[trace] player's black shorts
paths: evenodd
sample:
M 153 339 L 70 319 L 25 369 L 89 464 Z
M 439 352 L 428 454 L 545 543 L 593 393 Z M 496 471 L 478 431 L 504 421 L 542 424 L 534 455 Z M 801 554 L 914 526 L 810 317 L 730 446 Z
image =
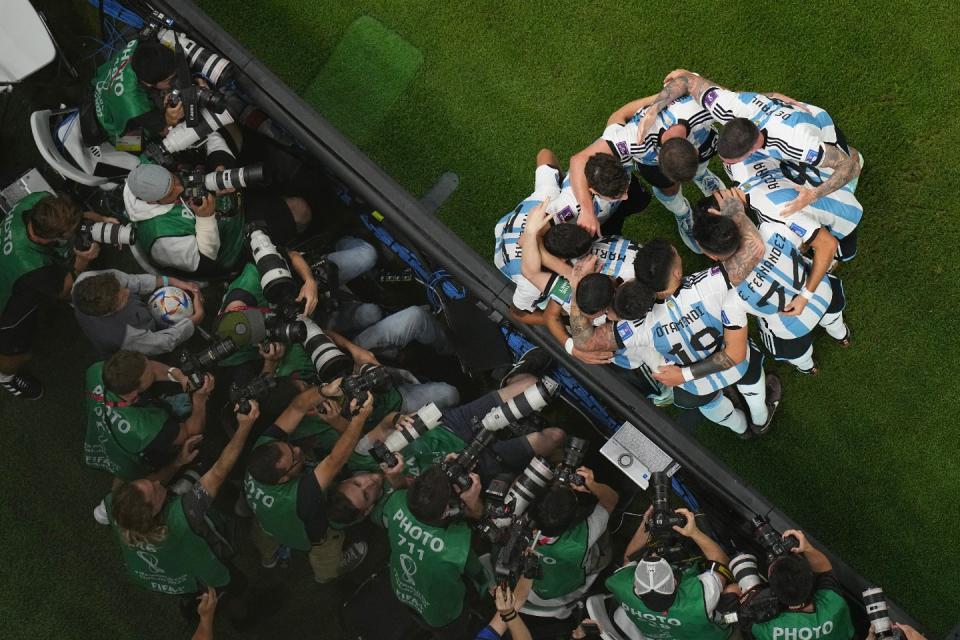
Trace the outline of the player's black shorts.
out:
M 719 390 L 705 395 L 695 395 L 678 386 L 674 388 L 674 405 L 683 409 L 695 409 L 706 405 L 713 401 L 723 392 Z M 749 352 L 750 362 L 748 368 L 736 385 L 752 385 L 759 381 L 762 372 L 764 357 L 751 339 L 749 346 Z
M 856 256 L 857 252 L 859 225 L 844 238 L 838 241 L 837 259 L 841 262 L 848 262 Z
M 18 319 L 7 318 L 0 315 L 0 338 L 0 354 L 10 356 L 23 354 L 31 352 L 37 329 L 39 312 L 36 307 L 26 315 Z
M 534 454 L 532 447 L 526 437 L 521 436 L 505 440 L 497 440 L 484 452 L 479 461 L 477 470 L 485 484 L 499 473 L 507 471 L 520 472 L 528 465 Z M 444 410 L 440 423 L 468 443 L 474 438 L 472 422 L 474 417 L 482 418 L 492 409 L 500 404 L 498 392 L 492 391 L 475 400 L 457 407 Z
M 773 355 L 776 360 L 789 361 L 803 356 L 813 344 L 814 336 L 814 331 L 809 332 L 803 336 L 792 338 L 781 338 L 769 332 L 766 328 L 766 324 L 761 316 L 759 323 L 761 338 L 765 348 Z M 841 280 L 835 276 L 828 273 L 827 277 L 832 289 L 832 300 L 825 313 L 829 314 L 840 313 L 845 307 L 845 297 Z

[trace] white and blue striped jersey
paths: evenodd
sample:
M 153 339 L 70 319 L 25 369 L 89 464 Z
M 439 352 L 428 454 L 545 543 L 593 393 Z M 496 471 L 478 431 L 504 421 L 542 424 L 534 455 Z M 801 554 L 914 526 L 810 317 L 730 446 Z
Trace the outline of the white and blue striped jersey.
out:
M 655 123 L 645 135 L 643 142 L 637 139 L 639 124 L 646 112 L 647 108 L 640 109 L 626 124 L 611 124 L 603 132 L 602 139 L 606 141 L 612 152 L 628 170 L 634 163 L 652 166 L 658 165 L 662 134 L 668 129 L 677 124 L 685 124 L 687 131 L 686 139 L 701 151 L 700 163 L 708 161 L 715 152 L 715 145 L 710 145 L 704 150 L 705 143 L 715 135 L 714 120 L 710 113 L 689 96 L 683 96 L 666 106 L 658 115 Z
M 578 219 L 581 208 L 574 194 L 568 173 L 562 182 L 559 194 L 548 204 L 548 211 L 553 214 L 555 223 L 574 222 Z M 594 213 L 600 223 L 606 221 L 619 204 L 620 200 L 610 200 L 595 195 L 593 199 Z
M 741 190 L 748 195 L 750 205 L 755 211 L 760 221 L 768 220 L 784 222 L 806 242 L 819 225 L 827 228 L 837 239 L 842 239 L 854 231 L 862 219 L 863 209 L 853 191 L 854 186 L 851 182 L 812 203 L 799 212 L 785 218 L 779 214 L 787 205 L 798 197 L 800 189 L 816 187 L 833 174 L 831 169 L 789 163 L 755 152 L 742 162 L 724 166 L 729 177 L 740 185 Z
M 589 255 L 597 255 L 597 271 L 625 282 L 635 279 L 635 271 L 634 264 L 640 245 L 622 236 L 610 235 L 601 238 L 595 241 L 590 248 Z M 576 264 L 576 259 L 571 263 Z
M 746 313 L 721 266 L 717 266 L 685 277 L 679 290 L 664 300 L 658 300 L 645 318 L 638 321 L 619 321 L 615 331 L 618 346 L 627 351 L 635 351 L 652 347 L 670 364 L 686 366 L 705 359 L 724 347 L 723 335 L 725 327 L 740 328 L 747 326 Z M 687 392 L 702 396 L 709 395 L 740 380 L 749 367 L 749 349 L 747 356 L 739 365 L 679 385 Z
M 736 291 L 747 313 L 756 316 L 765 329 L 776 336 L 785 339 L 793 339 L 807 335 L 815 328 L 831 304 L 833 291 L 828 278 L 824 277 L 799 316 L 782 315 L 783 308 L 799 294 L 804 287 L 810 270 L 810 264 L 800 253 L 801 238 L 784 222 L 764 222 L 758 227 L 765 244 L 765 254 L 758 264 L 742 283 L 736 287 Z
M 615 333 L 619 347 L 614 353 L 612 363 L 624 369 L 641 369 L 654 388 L 661 386 L 652 378 L 652 374 L 667 363 L 663 356 L 653 346 L 651 342 L 642 342 L 633 336 L 643 335 L 645 331 L 645 323 L 649 321 L 650 313 L 642 318 L 632 321 L 618 320 L 615 325 Z M 628 334 L 627 340 L 622 340 L 620 336 Z
M 821 160 L 824 153 L 823 145 L 838 142 L 834 122 L 826 111 L 813 105 L 804 104 L 810 109 L 810 113 L 765 95 L 751 92 L 737 92 L 712 86 L 702 94 L 702 104 L 720 124 L 725 124 L 736 118 L 749 118 L 761 131 L 765 138 L 763 153 L 777 159 L 816 166 Z

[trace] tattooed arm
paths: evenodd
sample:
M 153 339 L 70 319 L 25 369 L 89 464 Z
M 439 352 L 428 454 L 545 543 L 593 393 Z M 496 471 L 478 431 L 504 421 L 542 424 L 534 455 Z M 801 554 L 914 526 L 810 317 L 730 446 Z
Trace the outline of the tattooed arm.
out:
M 740 243 L 738 249 L 733 255 L 722 262 L 731 285 L 735 286 L 743 282 L 764 256 L 764 244 L 757 228 L 745 213 L 744 206 L 745 195 L 737 188 L 717 192 L 716 197 L 719 204 L 719 209 L 710 209 L 711 213 L 731 218 L 736 223 L 740 233 Z
M 653 377 L 662 384 L 669 386 L 676 386 L 685 382 L 723 371 L 737 365 L 747 357 L 748 331 L 746 327 L 740 328 L 725 327 L 724 332 L 724 348 L 708 357 L 702 360 L 686 366 L 669 365 L 660 367 Z
M 685 95 L 689 95 L 702 104 L 703 93 L 712 86 L 719 86 L 695 73 L 681 69 L 677 69 L 669 74 L 664 81 L 664 87 L 647 109 L 638 127 L 638 140 L 642 140 L 653 124 L 657 116 L 668 104 Z
M 800 195 L 780 212 L 782 216 L 788 216 L 793 214 L 823 197 L 839 189 L 852 180 L 860 175 L 861 168 L 858 150 L 851 146 L 849 156 L 836 145 L 826 144 L 823 148 L 823 156 L 817 166 L 834 170 L 832 175 L 821 184 L 813 188 L 800 190 Z

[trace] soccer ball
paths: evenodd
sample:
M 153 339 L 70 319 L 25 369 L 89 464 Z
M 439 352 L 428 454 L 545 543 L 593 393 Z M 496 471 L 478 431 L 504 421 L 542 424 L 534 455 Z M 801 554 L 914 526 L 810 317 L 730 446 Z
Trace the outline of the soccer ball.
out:
M 148 303 L 152 315 L 157 322 L 165 326 L 171 326 L 180 319 L 190 317 L 193 313 L 193 302 L 190 296 L 183 290 L 174 286 L 165 286 L 158 289 L 151 295 Z

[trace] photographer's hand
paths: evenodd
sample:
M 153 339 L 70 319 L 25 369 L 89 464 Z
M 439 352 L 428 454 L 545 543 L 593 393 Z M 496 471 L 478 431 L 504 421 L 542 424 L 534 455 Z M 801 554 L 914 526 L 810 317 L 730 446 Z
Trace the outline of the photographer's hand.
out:
M 316 308 L 318 301 L 318 289 L 316 281 L 312 278 L 303 284 L 296 299 L 297 302 L 304 301 L 304 315 L 311 316 Z
M 168 100 L 165 100 L 164 117 L 165 122 L 168 127 L 174 127 L 185 118 L 184 107 L 181 99 L 175 106 L 170 106 Z
M 629 542 L 624 552 L 623 562 L 624 566 L 630 562 L 630 557 L 648 544 L 650 538 L 650 534 L 647 523 L 654 513 L 652 504 L 646 511 L 632 538 Z
M 193 294 L 194 313 L 188 318 L 195 326 L 201 324 L 205 316 L 204 301 L 198 288 Z
M 239 412 L 239 406 L 235 405 L 234 408 L 238 424 L 238 431 L 243 430 L 249 430 L 260 416 L 259 403 L 255 400 L 249 400 L 250 407 L 250 411 L 244 414 Z
M 215 209 L 216 201 L 214 195 L 208 193 L 203 199 L 202 203 L 198 205 L 191 200 L 188 201 L 188 205 L 196 217 L 201 218 L 205 218 L 213 216 L 215 213 Z
M 265 348 L 263 344 L 258 346 L 258 350 L 264 362 L 261 372 L 270 374 L 275 373 L 281 361 L 285 354 L 285 344 L 278 342 L 270 342 Z
M 194 402 L 199 402 L 206 403 L 215 388 L 215 377 L 211 374 L 207 373 L 204 377 L 204 381 L 201 387 L 193 391 L 193 396 Z
M 593 488 L 595 484 L 594 472 L 590 469 L 584 466 L 582 466 L 577 469 L 576 473 L 583 478 L 584 482 L 582 486 L 572 485 L 571 490 L 587 493 L 593 493 Z
M 178 467 L 185 466 L 194 460 L 197 456 L 199 452 L 199 446 L 203 439 L 203 435 L 199 434 L 188 437 L 184 442 L 176 458 L 175 463 Z
M 401 489 L 406 487 L 408 483 L 406 478 L 403 474 L 405 467 L 405 461 L 401 453 L 398 452 L 394 454 L 398 461 L 396 465 L 392 467 L 388 467 L 386 463 L 382 463 L 379 465 L 386 479 L 394 489 Z
M 198 627 L 191 640 L 213 640 L 213 626 L 214 616 L 218 601 L 218 595 L 215 587 L 208 587 L 207 591 L 201 595 L 197 611 L 200 620 Z
M 470 472 L 469 476 L 472 482 L 471 486 L 460 494 L 459 498 L 463 503 L 465 507 L 465 515 L 472 519 L 479 519 L 483 513 L 483 503 L 480 497 L 481 489 L 481 483 L 478 474 Z
M 686 519 L 686 524 L 682 527 L 674 525 L 673 530 L 682 535 L 688 538 L 692 538 L 701 533 L 696 523 L 695 516 L 689 509 L 680 508 L 675 510 L 676 513 L 682 516 Z
M 79 251 L 74 246 L 73 251 L 75 256 L 74 263 L 74 269 L 77 271 L 83 271 L 87 269 L 88 264 L 98 257 L 100 253 L 101 246 L 98 242 L 93 242 L 90 248 L 84 251 Z
M 796 538 L 798 542 L 798 546 L 791 550 L 794 553 L 805 553 L 811 550 L 812 548 L 802 531 L 796 530 L 788 530 L 783 532 L 782 536 L 783 540 L 790 536 L 792 536 Z

